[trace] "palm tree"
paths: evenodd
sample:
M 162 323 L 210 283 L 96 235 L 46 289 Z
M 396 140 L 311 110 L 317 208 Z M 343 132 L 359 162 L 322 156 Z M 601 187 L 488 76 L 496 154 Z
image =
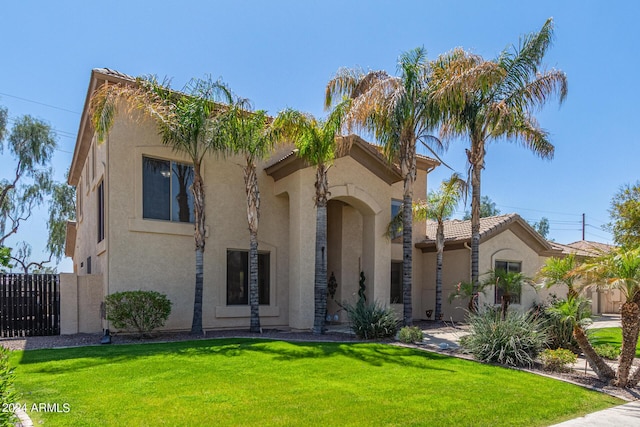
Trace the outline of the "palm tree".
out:
M 589 320 L 591 315 L 590 308 L 590 301 L 577 295 L 575 298 L 564 300 L 546 310 L 547 312 L 561 321 L 570 325 L 573 330 L 573 335 L 578 345 L 584 354 L 587 361 L 600 380 L 607 382 L 611 380 L 615 377 L 615 373 L 611 367 L 606 363 L 602 357 L 597 354 L 588 339 L 584 329 L 585 322 Z
M 290 109 L 285 110 L 278 114 L 272 125 L 276 139 L 280 141 L 287 140 L 292 141 L 298 150 L 296 154 L 310 165 L 316 168 L 315 193 L 316 217 L 316 241 L 314 283 L 314 320 L 313 333 L 318 334 L 324 333 L 327 304 L 327 230 L 328 170 L 337 153 L 348 144 L 347 138 L 337 138 L 342 127 L 344 115 L 350 104 L 350 100 L 342 100 L 331 112 L 325 121 L 319 121 L 312 116 Z
M 203 160 L 211 151 L 223 151 L 226 142 L 223 137 L 219 119 L 224 108 L 219 102 L 232 103 L 230 88 L 220 81 L 193 79 L 184 88 L 182 92 L 171 90 L 169 82 L 159 83 L 155 77 L 143 77 L 124 84 L 104 84 L 93 93 L 90 106 L 93 125 L 98 135 L 99 141 L 103 141 L 113 124 L 119 99 L 124 101 L 129 113 L 140 110 L 155 121 L 164 144 L 168 145 L 177 152 L 187 155 L 193 164 L 194 177 L 191 189 L 193 195 L 195 255 L 195 288 L 194 307 L 191 334 L 202 335 L 203 257 L 205 246 L 205 192 L 201 169 Z
M 265 159 L 273 149 L 273 139 L 269 129 L 268 119 L 265 111 L 260 110 L 252 113 L 249 100 L 238 98 L 225 114 L 223 119 L 227 138 L 232 152 L 244 156 L 245 162 L 243 169 L 246 195 L 247 199 L 247 216 L 250 238 L 249 261 L 249 298 L 251 314 L 250 321 L 250 331 L 258 333 L 261 329 L 259 311 L 258 264 L 258 230 L 260 211 L 260 195 L 256 165 L 257 161 Z
M 430 135 L 430 131 L 438 124 L 438 117 L 430 98 L 430 68 L 424 48 L 417 48 L 402 54 L 398 61 L 399 76 L 391 76 L 384 71 L 372 71 L 365 73 L 359 69 L 340 69 L 334 77 L 327 83 L 325 106 L 329 108 L 337 97 L 346 96 L 354 100 L 345 121 L 348 130 L 355 128 L 372 133 L 381 145 L 389 161 L 398 162 L 403 180 L 403 226 L 402 230 L 403 252 L 403 323 L 409 326 L 412 322 L 412 220 L 413 187 L 416 177 L 416 145 L 421 142 L 430 152 L 441 151 L 443 147 L 438 139 Z
M 442 316 L 442 276 L 443 256 L 445 240 L 444 231 L 444 221 L 450 217 L 461 198 L 465 195 L 467 186 L 466 182 L 460 178 L 458 174 L 454 173 L 448 180 L 442 182 L 438 192 L 429 192 L 426 203 L 420 203 L 415 205 L 413 209 L 414 213 L 414 218 L 417 220 L 431 219 L 437 221 L 436 242 L 436 290 L 435 319 L 440 320 Z
M 551 44 L 553 33 L 553 23 L 550 17 L 540 31 L 521 38 L 519 47 L 505 49 L 495 60 L 487 61 L 479 56 L 457 49 L 440 56 L 433 64 L 433 88 L 432 98 L 444 114 L 444 121 L 440 133 L 443 141 L 455 137 L 469 137 L 471 147 L 466 150 L 471 175 L 472 193 L 471 225 L 472 229 L 472 256 L 471 279 L 474 284 L 478 283 L 480 227 L 481 171 L 485 166 L 484 161 L 487 142 L 504 139 L 517 141 L 540 157 L 551 160 L 555 149 L 549 139 L 549 134 L 539 126 L 533 115 L 533 111 L 541 107 L 553 95 L 558 95 L 561 104 L 567 95 L 567 81 L 565 73 L 558 70 L 545 71 L 540 69 L 544 55 Z
M 616 384 L 620 387 L 635 386 L 640 379 L 640 369 L 637 369 L 633 376 L 629 378 L 630 370 L 634 359 L 640 328 L 640 247 L 632 249 L 620 248 L 604 255 L 587 262 L 576 270 L 590 283 L 603 287 L 619 289 L 625 299 L 621 309 L 622 339 L 622 345 L 616 377 Z
M 498 289 L 502 290 L 501 305 L 501 310 L 503 319 L 506 318 L 508 307 L 511 303 L 512 297 L 514 295 L 519 295 L 524 284 L 530 284 L 530 279 L 520 272 L 511 271 L 507 271 L 503 269 L 497 269 L 489 272 L 489 275 L 484 284 L 486 286 L 494 285 Z
M 568 288 L 567 299 L 578 297 L 578 290 L 576 289 L 575 282 L 578 278 L 574 272 L 578 264 L 574 254 L 570 254 L 563 258 L 551 257 L 546 259 L 545 264 L 538 272 L 537 277 L 544 280 L 544 283 L 547 288 L 551 287 L 557 284 L 565 284 Z

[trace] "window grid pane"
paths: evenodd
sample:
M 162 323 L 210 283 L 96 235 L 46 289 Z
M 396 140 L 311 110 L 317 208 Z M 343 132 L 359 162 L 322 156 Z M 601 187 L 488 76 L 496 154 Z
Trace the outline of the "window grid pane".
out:
M 249 272 L 248 251 L 232 250 L 227 250 L 227 305 L 249 305 L 249 293 L 248 284 Z M 258 252 L 258 283 L 259 305 L 270 305 L 270 253 L 266 252 Z
M 513 272 L 517 273 L 521 272 L 521 262 L 505 261 L 495 261 L 495 270 L 501 270 L 509 272 Z M 502 304 L 502 297 L 504 293 L 502 289 L 495 287 L 495 304 Z M 511 294 L 511 304 L 520 304 L 520 293 L 516 294 Z
M 191 189 L 194 178 L 193 166 L 172 161 L 149 158 L 143 156 L 143 218 L 194 223 L 193 200 Z

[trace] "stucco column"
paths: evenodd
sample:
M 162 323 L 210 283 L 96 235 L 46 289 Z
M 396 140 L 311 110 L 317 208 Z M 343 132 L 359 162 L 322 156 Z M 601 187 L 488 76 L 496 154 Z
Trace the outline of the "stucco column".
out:
M 77 275 L 70 273 L 62 273 L 59 275 L 60 279 L 60 335 L 66 335 L 78 333 L 78 290 Z
M 376 301 L 385 306 L 390 303 L 390 277 L 391 279 L 390 243 L 389 239 L 383 237 L 389 220 L 385 219 L 381 212 L 377 214 L 363 215 L 363 245 L 362 268 L 367 279 L 367 298 L 372 302 Z
M 313 200 L 313 186 L 302 185 L 298 176 L 298 182 L 290 183 L 295 185 L 288 186 L 289 200 L 289 241 L 290 247 L 289 256 L 289 326 L 296 330 L 308 330 L 313 327 L 314 315 L 314 279 L 315 257 L 315 233 L 316 209 Z

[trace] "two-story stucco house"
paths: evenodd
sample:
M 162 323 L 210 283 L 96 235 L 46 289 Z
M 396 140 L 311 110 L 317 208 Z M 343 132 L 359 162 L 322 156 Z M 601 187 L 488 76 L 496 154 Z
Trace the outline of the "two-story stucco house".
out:
M 188 199 L 178 197 L 189 185 L 192 172 L 188 160 L 163 145 L 152 120 L 123 113 L 117 115 L 114 125 L 103 143 L 98 142 L 89 117 L 89 99 L 95 89 L 106 82 L 130 84 L 130 77 L 107 69 L 95 69 L 92 73 L 68 180 L 77 190 L 77 222 L 68 228 L 67 255 L 72 256 L 76 275 L 100 275 L 103 295 L 123 290 L 150 289 L 165 293 L 173 302 L 172 313 L 166 325 L 166 329 L 189 329 L 192 316 L 195 276 L 193 221 Z M 393 210 L 402 198 L 402 184 L 399 171 L 388 163 L 373 145 L 353 136 L 353 143 L 349 154 L 336 159 L 329 171 L 330 199 L 328 206 L 328 274 L 334 274 L 337 282 L 336 301 L 356 301 L 360 271 L 365 273 L 368 300 L 391 303 L 391 273 L 393 262 L 402 260 L 401 245 L 384 236 Z M 260 316 L 263 327 L 311 328 L 313 323 L 313 282 L 315 243 L 314 169 L 307 166 L 290 150 L 281 150 L 259 167 L 261 210 L 259 235 L 260 293 Z M 247 327 L 249 318 L 246 278 L 249 241 L 241 158 L 210 156 L 202 166 L 207 199 L 206 208 L 207 234 L 204 261 L 203 325 L 204 329 Z M 422 198 L 426 195 L 427 173 L 439 164 L 428 157 L 419 157 L 415 195 Z M 344 313 L 330 300 L 329 312 L 345 321 Z M 425 281 L 417 267 L 413 276 L 416 285 Z M 421 308 L 420 293 L 415 292 L 414 306 Z M 415 263 L 419 263 L 421 249 L 414 248 Z M 424 232 L 423 227 L 415 230 L 416 242 Z
M 162 144 L 153 120 L 120 112 L 104 142 L 99 144 L 89 118 L 89 100 L 95 89 L 106 83 L 132 84 L 131 77 L 106 69 L 94 69 L 91 76 L 68 181 L 77 191 L 77 221 L 68 225 L 66 255 L 73 257 L 74 271 L 85 287 L 63 292 L 78 300 L 67 316 L 72 319 L 92 317 L 92 321 L 79 320 L 65 331 L 70 333 L 110 327 L 97 308 L 105 295 L 123 290 L 146 289 L 165 293 L 174 304 L 165 329 L 188 330 L 191 324 L 194 296 L 195 270 L 192 206 L 188 189 L 193 172 L 188 160 Z M 400 241 L 386 236 L 387 227 L 402 198 L 402 182 L 398 169 L 386 161 L 376 147 L 352 135 L 351 152 L 335 160 L 329 171 L 330 199 L 328 205 L 328 275 L 334 277 L 337 288 L 327 307 L 332 321 L 347 322 L 346 315 L 337 302 L 356 302 L 361 271 L 365 274 L 366 298 L 401 310 L 401 279 L 402 247 Z M 281 149 L 259 167 L 261 210 L 259 234 L 260 315 L 262 327 L 304 330 L 313 326 L 315 233 L 314 170 L 299 159 L 291 148 Z M 247 285 L 249 236 L 247 226 L 243 176 L 240 158 L 209 156 L 202 165 L 206 196 L 207 233 L 204 260 L 203 329 L 249 327 L 249 313 Z M 533 274 L 547 255 L 554 253 L 553 248 L 517 215 L 482 219 L 481 271 L 503 267 Z M 435 231 L 430 223 L 414 224 L 412 305 L 415 319 L 422 319 L 435 303 Z M 446 297 L 458 280 L 469 280 L 470 253 L 465 243 L 470 239 L 470 231 L 461 231 L 468 222 L 448 221 L 444 281 L 444 319 L 463 320 L 465 301 L 446 302 Z M 427 157 L 418 156 L 414 200 L 426 198 L 427 174 L 440 163 Z M 518 306 L 528 308 L 539 295 L 525 291 Z M 90 304 L 83 302 L 81 296 L 90 293 Z M 493 303 L 493 296 L 488 296 L 486 302 Z

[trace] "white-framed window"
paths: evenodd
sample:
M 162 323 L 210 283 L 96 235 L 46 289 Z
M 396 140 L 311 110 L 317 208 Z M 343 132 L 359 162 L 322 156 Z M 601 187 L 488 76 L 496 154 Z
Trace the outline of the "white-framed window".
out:
M 249 305 L 249 291 L 248 287 L 249 271 L 249 260 L 248 251 L 244 250 L 227 249 L 227 305 Z M 259 251 L 258 256 L 258 281 L 259 305 L 270 305 L 270 263 L 271 259 L 270 252 Z
M 519 261 L 505 261 L 495 260 L 494 270 L 496 271 L 500 270 L 508 272 L 520 273 L 522 270 L 522 263 Z M 502 289 L 496 286 L 495 289 L 495 304 L 502 304 L 502 297 L 504 293 Z M 511 304 L 519 304 L 521 295 L 519 291 L 516 295 L 515 293 L 510 294 L 511 298 Z
M 142 194 L 143 218 L 161 220 L 194 223 L 193 198 L 191 190 L 194 177 L 193 166 L 185 163 L 143 156 L 142 175 Z

